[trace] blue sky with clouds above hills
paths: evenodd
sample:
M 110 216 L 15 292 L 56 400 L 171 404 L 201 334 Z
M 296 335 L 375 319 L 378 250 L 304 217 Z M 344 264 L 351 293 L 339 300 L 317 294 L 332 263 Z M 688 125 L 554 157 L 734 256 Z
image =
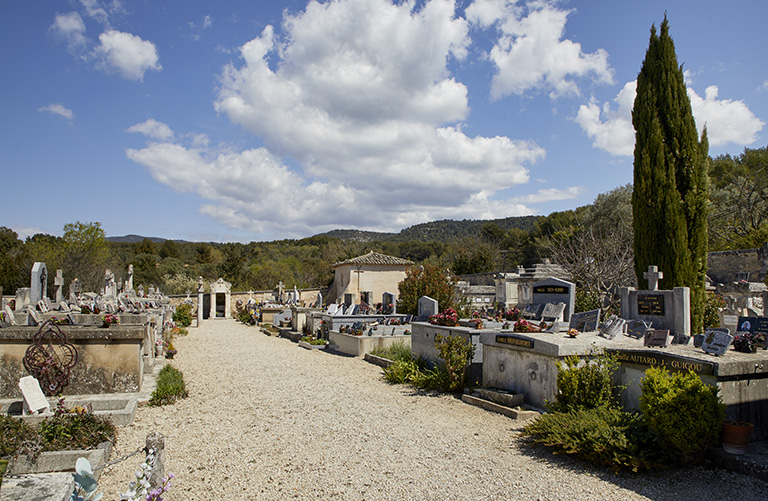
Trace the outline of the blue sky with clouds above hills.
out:
M 0 132 L 0 152 L 6 208 L 3 224 L 25 236 L 38 232 L 60 234 L 66 222 L 100 220 L 108 235 L 138 234 L 190 240 L 245 241 L 302 237 L 340 227 L 394 232 L 412 224 L 439 219 L 485 219 L 548 213 L 590 203 L 596 195 L 631 181 L 634 134 L 630 121 L 637 74 L 644 57 L 652 24 L 660 25 L 666 12 L 699 129 L 707 124 L 712 156 L 765 146 L 768 111 L 768 68 L 764 63 L 768 4 L 761 1 L 618 1 L 392 0 L 165 2 L 74 0 L 1 3 L 0 36 L 4 45 Z

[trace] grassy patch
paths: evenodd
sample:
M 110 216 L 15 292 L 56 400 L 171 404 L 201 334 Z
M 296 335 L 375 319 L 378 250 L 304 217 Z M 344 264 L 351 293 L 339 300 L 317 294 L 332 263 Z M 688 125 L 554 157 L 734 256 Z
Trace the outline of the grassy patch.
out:
M 152 394 L 149 401 L 149 406 L 159 406 L 173 404 L 177 400 L 181 398 L 186 398 L 188 395 L 183 378 L 182 372 L 169 364 L 161 369 L 158 375 L 156 389 Z
M 372 351 L 371 354 L 380 357 L 393 361 L 411 360 L 412 354 L 410 345 L 402 341 L 396 341 L 386 348 L 378 348 Z

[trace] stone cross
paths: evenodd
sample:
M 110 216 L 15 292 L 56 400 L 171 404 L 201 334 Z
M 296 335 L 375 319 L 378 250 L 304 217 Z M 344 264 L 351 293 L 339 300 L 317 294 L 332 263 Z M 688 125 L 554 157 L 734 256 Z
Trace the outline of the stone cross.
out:
M 663 278 L 663 272 L 659 271 L 657 266 L 653 265 L 649 265 L 648 270 L 643 273 L 643 277 L 648 280 L 648 290 L 653 291 L 658 290 L 658 281 Z
M 56 275 L 54 279 L 54 283 L 56 287 L 56 291 L 55 295 L 56 303 L 60 303 L 62 300 L 62 293 L 64 282 L 63 276 L 63 272 L 60 268 L 56 271 Z

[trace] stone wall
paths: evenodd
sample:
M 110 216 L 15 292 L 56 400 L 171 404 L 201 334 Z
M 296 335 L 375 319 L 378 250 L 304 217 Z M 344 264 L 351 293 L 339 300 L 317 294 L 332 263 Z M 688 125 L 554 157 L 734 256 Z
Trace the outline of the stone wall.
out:
M 737 274 L 742 273 L 749 273 L 749 281 L 756 282 L 760 282 L 764 280 L 768 271 L 768 243 L 759 249 L 749 249 L 728 251 L 710 252 L 708 255 L 708 275 L 716 286 L 717 283 L 728 284 L 736 281 Z
M 143 325 L 121 325 L 108 328 L 89 326 L 62 326 L 62 330 L 67 336 L 69 343 L 75 346 L 78 353 L 78 360 L 71 372 L 68 386 L 63 390 L 64 395 L 137 392 L 141 390 L 141 386 L 144 364 L 142 356 L 142 344 L 145 338 L 145 330 Z M 34 336 L 38 331 L 38 327 L 13 327 L 0 329 L 0 398 L 20 398 L 21 394 L 18 385 L 19 378 L 29 375 L 23 365 L 23 357 Z

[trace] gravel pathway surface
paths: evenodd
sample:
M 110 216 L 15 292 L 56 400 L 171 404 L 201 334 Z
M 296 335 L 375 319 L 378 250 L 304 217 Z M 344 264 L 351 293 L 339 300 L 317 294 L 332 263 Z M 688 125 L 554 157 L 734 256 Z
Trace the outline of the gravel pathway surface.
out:
M 183 372 L 190 396 L 172 406 L 140 408 L 132 425 L 121 429 L 114 458 L 143 446 L 147 434 L 155 430 L 166 436 L 166 471 L 177 475 L 165 500 L 229 499 L 349 499 L 480 500 L 484 499 L 559 500 L 768 500 L 768 483 L 718 469 L 699 468 L 638 475 L 613 473 L 569 457 L 554 456 L 545 449 L 528 447 L 516 436 L 521 424 L 506 417 L 465 404 L 453 396 L 421 393 L 409 387 L 385 383 L 381 369 L 360 359 L 304 349 L 287 340 L 265 336 L 255 327 L 249 327 L 232 320 L 211 320 L 174 342 L 179 352 L 173 364 Z M 139 455 L 106 469 L 99 484 L 107 499 L 118 499 L 141 462 Z

